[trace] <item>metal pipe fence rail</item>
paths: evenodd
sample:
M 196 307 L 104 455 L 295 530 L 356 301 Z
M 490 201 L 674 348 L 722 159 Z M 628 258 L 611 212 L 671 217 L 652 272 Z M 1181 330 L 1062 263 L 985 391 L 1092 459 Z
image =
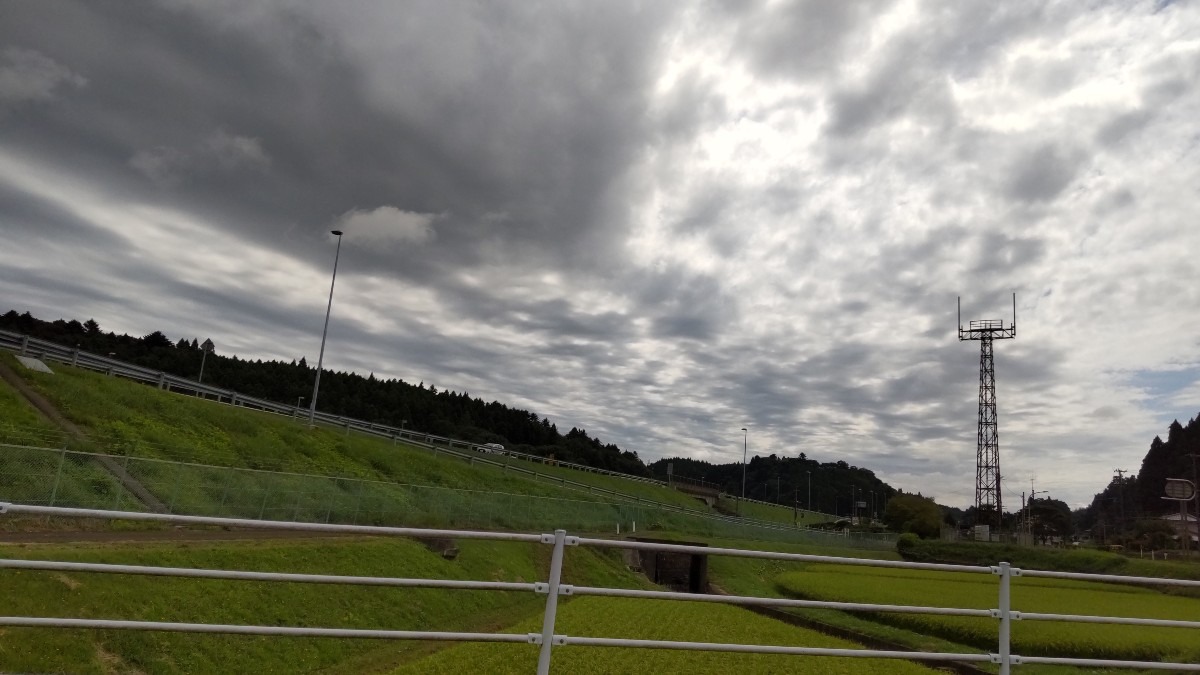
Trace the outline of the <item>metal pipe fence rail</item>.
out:
M 1010 650 L 1012 620 L 1067 621 L 1200 629 L 1200 621 L 1026 613 L 1011 609 L 1011 584 L 1014 577 L 1057 576 L 1062 574 L 1012 568 L 1008 563 L 986 566 L 913 563 L 752 550 L 576 537 L 561 530 L 542 534 L 341 525 L 236 519 L 34 506 L 0 502 L 0 514 L 143 520 L 175 523 L 411 537 L 442 537 L 525 542 L 553 546 L 548 581 L 528 583 L 317 575 L 0 559 L 0 569 L 63 571 L 305 583 L 444 588 L 489 591 L 526 591 L 546 595 L 541 631 L 526 634 L 352 629 L 10 616 L 0 617 L 0 625 L 45 628 L 80 628 L 283 636 L 340 637 L 411 640 L 526 643 L 540 648 L 536 673 L 549 674 L 555 647 L 574 646 L 633 648 L 888 659 L 940 662 L 950 661 L 997 664 L 1002 675 L 1009 675 L 1013 665 L 1036 664 L 1200 672 L 1200 663 L 1184 663 L 1017 655 Z M 823 608 L 845 611 L 898 612 L 991 618 L 1001 625 L 995 653 L 958 653 L 812 647 L 590 637 L 555 633 L 558 597 L 586 595 L 786 607 Z M 808 601 L 746 596 L 699 595 L 671 592 L 577 586 L 560 583 L 566 549 L 580 546 L 604 547 L 801 562 L 983 574 L 999 577 L 997 607 L 988 609 Z M 1128 584 L 1160 584 L 1198 588 L 1199 581 L 1108 575 L 1070 574 L 1072 579 L 1116 581 Z

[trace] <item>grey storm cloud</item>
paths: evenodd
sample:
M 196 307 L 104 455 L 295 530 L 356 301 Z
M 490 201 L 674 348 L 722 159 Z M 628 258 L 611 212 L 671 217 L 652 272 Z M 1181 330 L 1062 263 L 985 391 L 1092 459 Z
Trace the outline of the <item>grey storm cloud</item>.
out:
M 1027 202 L 1045 202 L 1053 199 L 1066 189 L 1079 173 L 1086 158 L 1080 153 L 1048 143 L 1022 153 L 1015 159 L 1009 168 L 1004 190 L 1006 195 L 1012 199 Z
M 862 47 L 867 39 L 863 28 L 892 4 L 889 0 L 847 3 L 816 0 L 791 0 L 777 4 L 752 3 L 753 10 L 737 23 L 738 43 L 751 45 L 749 53 L 756 68 L 774 76 L 801 80 L 820 77 L 838 69 L 852 50 Z
M 1200 247 L 1191 219 L 1197 207 L 1200 51 L 1190 38 L 1200 27 L 1193 3 L 741 2 L 348 2 L 49 0 L 5 5 L 0 14 L 0 297 L 43 318 L 93 318 L 120 332 L 213 338 L 220 348 L 258 359 L 315 356 L 336 243 L 327 231 L 343 229 L 327 364 L 458 390 L 524 407 L 652 458 L 678 454 L 738 462 L 741 426 L 753 429 L 752 449 L 864 465 L 904 490 L 938 482 L 938 496 L 959 506 L 972 500 L 978 345 L 956 342 L 955 296 L 962 295 L 966 319 L 1005 317 L 1017 291 L 1023 329 L 1016 343 L 996 348 L 1004 442 L 1055 451 L 1017 455 L 1012 475 L 1051 474 L 1099 444 L 1106 449 L 1062 494 L 1074 503 L 1088 500 L 1119 456 L 1142 453 L 1167 405 L 1200 407 L 1190 384 L 1163 396 L 1129 394 L 1130 373 L 1153 373 L 1191 360 L 1199 327 L 1194 263 L 1177 253 Z M 1108 339 L 1076 343 L 1080 316 L 1107 316 Z

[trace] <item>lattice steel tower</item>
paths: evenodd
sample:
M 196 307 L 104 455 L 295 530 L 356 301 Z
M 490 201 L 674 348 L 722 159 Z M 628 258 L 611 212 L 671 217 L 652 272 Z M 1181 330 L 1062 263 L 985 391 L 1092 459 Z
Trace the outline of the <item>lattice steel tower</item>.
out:
M 976 503 L 977 514 L 982 515 L 989 510 L 993 512 L 995 528 L 999 532 L 1002 522 L 1002 499 L 998 436 L 998 426 L 993 353 L 993 339 L 1011 339 L 1016 337 L 1015 318 L 1015 292 L 1013 298 L 1013 320 L 1011 325 L 1006 327 L 1002 320 L 990 320 L 970 321 L 967 328 L 963 328 L 961 317 L 961 296 L 959 300 L 959 321 L 958 336 L 960 341 L 977 340 L 981 342 L 979 378 L 979 396 L 977 442 Z

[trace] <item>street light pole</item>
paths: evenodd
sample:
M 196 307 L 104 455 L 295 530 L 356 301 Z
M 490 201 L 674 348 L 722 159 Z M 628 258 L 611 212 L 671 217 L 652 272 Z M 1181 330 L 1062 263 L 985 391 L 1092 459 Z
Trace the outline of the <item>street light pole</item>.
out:
M 742 493 L 738 511 L 739 515 L 741 514 L 741 501 L 745 501 L 746 471 L 746 462 L 748 447 L 748 431 L 746 427 L 741 429 L 744 433 L 744 445 L 743 468 Z
M 335 255 L 335 260 L 323 332 L 314 387 L 310 402 L 310 414 L 309 423 L 310 427 L 315 425 L 315 416 L 323 361 L 323 357 L 330 315 L 338 262 L 340 255 L 340 245 L 343 232 L 338 230 L 332 230 L 331 233 L 338 237 Z
M 204 372 L 207 353 L 214 350 L 215 347 L 211 339 L 207 339 L 200 346 L 202 353 L 202 361 L 197 382 L 201 384 Z

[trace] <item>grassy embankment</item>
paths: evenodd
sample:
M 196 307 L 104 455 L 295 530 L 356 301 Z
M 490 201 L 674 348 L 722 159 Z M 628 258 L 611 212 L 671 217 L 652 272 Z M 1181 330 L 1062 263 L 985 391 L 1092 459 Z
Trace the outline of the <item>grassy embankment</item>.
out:
M 698 534 L 738 531 L 741 526 L 718 523 L 648 506 L 648 502 L 664 503 L 698 515 L 710 513 L 699 502 L 682 493 L 665 487 L 505 457 L 487 456 L 540 473 L 534 479 L 515 471 L 469 463 L 402 443 L 345 434 L 336 429 L 309 429 L 302 421 L 165 392 L 117 378 L 56 364 L 54 376 L 24 371 L 8 353 L 0 355 L 70 421 L 87 432 L 87 440 L 71 441 L 72 449 L 114 453 L 136 458 L 128 468 L 165 504 L 175 511 L 208 515 L 420 525 L 525 528 L 551 525 L 603 531 L 636 525 L 641 529 L 679 528 Z M 55 495 L 59 503 L 108 508 L 139 508 L 139 502 L 95 466 L 68 460 Z M 29 452 L 0 466 L 0 478 L 25 472 L 44 481 L 17 481 L 43 493 L 24 493 L 18 484 L 4 490 L 13 501 L 46 502 L 59 465 L 50 455 Z M 628 495 L 626 501 L 563 486 L 561 478 Z M 9 424 L 37 425 L 27 410 L 2 417 Z M 242 471 L 218 470 L 143 461 L 137 459 L 181 461 Z M 11 410 L 23 409 L 2 384 Z M 311 476 L 333 476 L 367 482 L 335 481 Z M 297 473 L 293 476 L 256 473 L 251 470 Z M 617 502 L 619 507 L 596 505 L 600 501 Z
M 802 527 L 813 526 L 834 520 L 832 515 L 801 509 L 795 510 L 786 506 L 756 503 L 747 501 L 741 504 L 741 514 L 747 518 L 788 525 L 796 524 Z M 721 502 L 722 508 L 730 512 L 738 512 L 738 499 L 726 499 Z
M 701 510 L 696 501 L 676 491 L 657 486 L 511 459 L 544 475 L 536 481 L 486 467 L 473 467 L 408 444 L 345 434 L 336 428 L 309 429 L 301 420 L 158 391 L 152 387 L 56 363 L 54 376 L 21 369 L 9 354 L 0 354 L 68 419 L 88 432 L 89 441 L 71 441 L 70 448 L 221 466 L 398 481 L 417 484 L 470 489 L 489 484 L 525 494 L 578 495 L 576 491 L 559 490 L 549 479 L 558 475 L 601 488 L 616 489 L 631 496 Z

